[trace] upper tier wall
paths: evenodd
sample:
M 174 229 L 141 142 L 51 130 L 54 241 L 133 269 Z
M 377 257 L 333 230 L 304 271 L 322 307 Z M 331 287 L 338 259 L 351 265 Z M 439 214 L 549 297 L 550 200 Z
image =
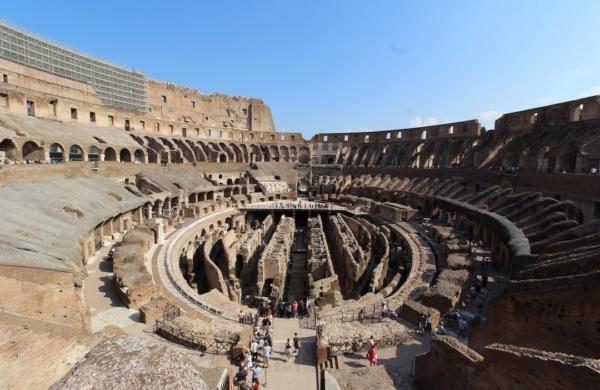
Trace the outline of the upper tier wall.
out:
M 546 106 L 533 108 L 505 114 L 495 121 L 496 138 L 502 138 L 511 133 L 520 132 L 529 132 L 537 130 L 544 127 L 564 126 L 572 122 L 591 120 L 600 118 L 600 95 L 597 95 L 579 99 Z
M 466 121 L 456 122 L 422 127 L 376 131 L 372 132 L 342 133 L 330 133 L 316 134 L 311 140 L 312 143 L 339 143 L 343 142 L 358 143 L 371 143 L 409 140 L 432 139 L 467 136 L 479 136 L 481 131 L 481 126 L 478 120 L 468 120 Z

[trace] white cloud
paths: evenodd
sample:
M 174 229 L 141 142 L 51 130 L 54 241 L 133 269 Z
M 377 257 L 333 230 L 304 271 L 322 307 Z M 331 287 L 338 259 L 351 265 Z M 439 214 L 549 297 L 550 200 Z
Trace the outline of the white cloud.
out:
M 581 94 L 583 97 L 587 97 L 595 95 L 600 95 L 600 86 L 594 86 L 583 91 Z
M 492 129 L 495 127 L 495 120 L 499 118 L 499 117 L 503 114 L 499 112 L 494 110 L 487 110 L 489 111 L 480 112 L 477 116 L 481 123 L 487 130 Z
M 559 100 L 559 96 L 555 95 L 547 95 L 549 96 L 545 96 L 539 97 L 537 98 L 537 102 L 542 105 L 548 105 L 556 102 Z
M 369 128 L 363 128 L 361 129 L 347 129 L 338 133 L 345 133 L 343 132 L 350 133 L 369 132 L 377 131 L 375 129 Z
M 418 116 L 410 120 L 410 123 L 411 127 L 419 127 L 426 126 L 435 125 L 439 123 L 438 119 L 434 117 L 420 118 L 422 117 Z

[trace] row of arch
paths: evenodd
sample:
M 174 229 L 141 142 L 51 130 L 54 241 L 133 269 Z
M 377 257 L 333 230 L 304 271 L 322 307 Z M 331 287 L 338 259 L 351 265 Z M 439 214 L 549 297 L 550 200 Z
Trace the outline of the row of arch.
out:
M 0 144 L 0 151 L 4 152 L 7 159 L 12 160 L 23 159 L 21 160 L 39 161 L 48 160 L 52 163 L 60 163 L 66 161 L 114 161 L 144 163 L 146 162 L 146 153 L 140 148 L 132 150 L 125 148 L 117 149 L 109 146 L 102 149 L 94 145 L 89 146 L 86 150 L 81 146 L 77 144 L 70 145 L 68 149 L 61 143 L 53 143 L 49 146 L 47 157 L 45 148 L 32 141 L 27 141 L 21 146 L 19 155 L 19 149 L 15 143 L 9 139 L 4 139 Z
M 466 153 L 470 148 L 469 140 L 465 139 L 458 140 L 441 140 L 434 142 L 409 142 L 401 145 L 397 143 L 370 145 L 346 145 L 339 150 L 334 160 L 330 158 L 327 162 L 359 167 L 395 167 L 418 168 L 441 168 L 457 166 L 463 163 Z
M 308 146 L 284 145 L 277 145 L 239 144 L 213 141 L 209 142 L 187 139 L 145 136 L 132 135 L 133 140 L 148 150 L 148 162 L 176 162 L 180 163 L 189 162 L 242 162 L 246 163 L 253 162 L 293 162 L 308 163 L 310 159 L 310 150 Z
M 58 142 L 51 143 L 47 150 L 42 146 L 33 141 L 26 141 L 20 149 L 12 139 L 4 139 L 0 144 L 0 151 L 4 151 L 7 158 L 11 160 L 29 160 L 36 161 L 49 160 L 53 163 L 58 163 L 66 161 L 112 161 L 146 163 L 234 162 L 238 163 L 263 162 L 299 162 L 305 164 L 310 162 L 311 155 L 309 147 L 305 145 L 282 145 L 242 144 L 219 142 L 207 142 L 185 139 L 144 136 L 140 137 L 132 134 L 133 139 L 139 144 L 139 148 L 118 148 L 110 146 L 102 148 L 91 144 L 86 150 L 81 145 L 75 144 L 68 146 Z

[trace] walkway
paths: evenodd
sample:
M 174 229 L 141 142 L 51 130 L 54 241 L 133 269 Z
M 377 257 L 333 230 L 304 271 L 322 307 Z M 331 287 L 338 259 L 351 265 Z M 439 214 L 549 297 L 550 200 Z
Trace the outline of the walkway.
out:
M 91 319 L 92 332 L 98 332 L 108 325 L 114 325 L 124 330 L 128 333 L 141 333 L 146 326 L 145 324 L 139 322 L 139 313 L 137 310 L 129 309 L 124 305 L 118 294 L 113 281 L 113 266 L 112 262 L 105 259 L 112 245 L 101 248 L 98 255 L 88 260 L 86 267 L 88 275 L 84 282 L 83 289 L 84 298 L 89 308 Z
M 300 328 L 300 319 L 293 319 L 275 318 L 273 332 L 273 352 L 270 361 L 270 365 L 268 369 L 263 369 L 260 383 L 265 387 L 275 389 L 285 389 L 290 390 L 297 389 L 308 390 L 317 389 L 316 376 L 316 341 L 315 330 L 311 329 Z M 285 349 L 287 338 L 293 341 L 294 333 L 298 333 L 301 345 L 298 356 L 293 355 L 289 362 L 286 362 Z
M 291 210 L 314 211 L 333 211 L 340 212 L 345 211 L 357 215 L 365 215 L 368 213 L 358 210 L 350 210 L 345 207 L 330 203 L 324 203 L 305 200 L 278 200 L 274 201 L 270 201 L 257 203 L 253 203 L 238 207 L 239 210 L 247 211 L 268 210 Z

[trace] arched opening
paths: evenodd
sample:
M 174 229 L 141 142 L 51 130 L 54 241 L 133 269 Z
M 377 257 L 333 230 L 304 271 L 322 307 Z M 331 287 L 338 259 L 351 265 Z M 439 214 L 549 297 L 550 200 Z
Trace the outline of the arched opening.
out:
M 62 146 L 58 144 L 55 143 L 50 146 L 49 155 L 51 163 L 59 163 L 63 161 L 64 159 L 64 150 Z
M 5 153 L 5 157 L 10 160 L 16 160 L 16 153 L 17 149 L 15 144 L 14 143 L 14 142 L 9 139 L 4 139 L 0 144 L 0 151 Z
M 228 162 L 227 161 L 227 155 L 223 153 L 222 152 L 219 156 L 219 162 L 224 163 Z
M 262 161 L 262 156 L 260 150 L 257 145 L 253 144 L 251 145 L 250 146 L 250 162 L 258 162 Z
M 270 156 L 272 161 L 277 162 L 279 162 L 279 151 L 277 147 L 275 145 L 271 145 L 269 148 Z
M 426 140 L 427 138 L 427 131 L 425 130 L 423 130 L 421 134 L 421 140 Z
M 88 161 L 99 161 L 100 159 L 100 150 L 98 147 L 94 146 L 90 146 L 88 150 Z
M 537 112 L 533 113 L 530 117 L 530 124 L 532 124 L 532 125 L 536 123 L 538 118 L 538 113 Z
M 144 153 L 141 149 L 137 149 L 134 153 L 134 161 L 137 163 L 144 163 L 145 161 L 145 157 Z
M 121 150 L 119 156 L 121 162 L 131 162 L 131 154 L 129 150 L 124 148 L 124 149 Z
M 583 119 L 584 104 L 579 104 L 573 111 L 573 113 L 572 118 L 573 116 L 573 121 L 579 121 Z
M 299 150 L 299 154 L 298 161 L 303 164 L 308 164 L 310 160 L 310 150 L 306 147 L 301 147 Z
M 104 160 L 107 161 L 116 161 L 116 151 L 111 147 L 107 147 L 104 152 Z
M 44 152 L 44 148 L 39 146 L 33 141 L 27 141 L 22 148 L 23 160 L 41 161 L 45 159 Z
M 83 150 L 80 146 L 76 145 L 72 145 L 69 149 L 69 161 L 83 161 Z

